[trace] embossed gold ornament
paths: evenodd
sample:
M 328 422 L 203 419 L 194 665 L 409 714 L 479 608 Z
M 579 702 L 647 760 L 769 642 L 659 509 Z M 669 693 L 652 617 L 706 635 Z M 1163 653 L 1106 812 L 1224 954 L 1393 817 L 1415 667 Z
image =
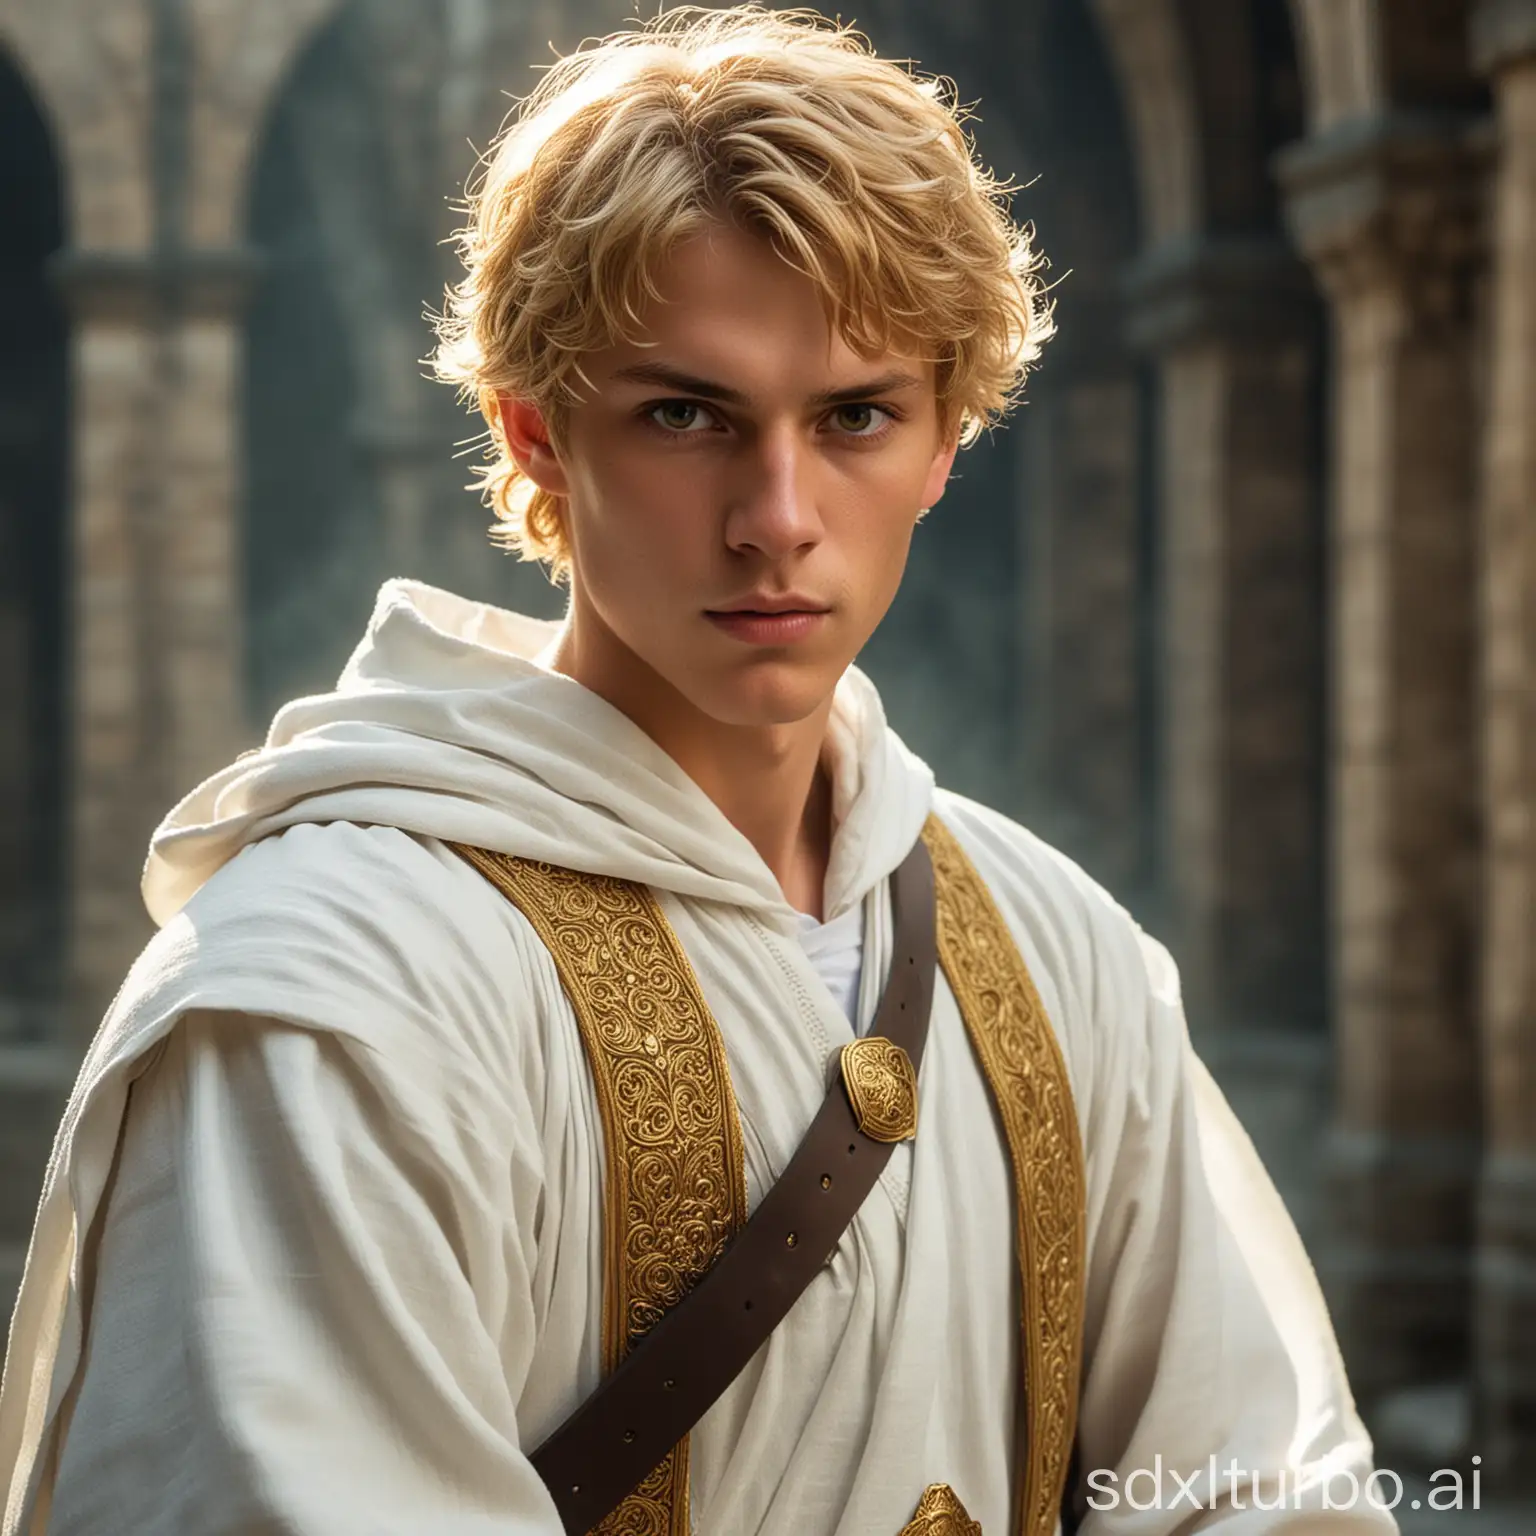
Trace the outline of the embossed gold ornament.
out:
M 844 1047 L 840 1056 L 841 1074 L 859 1127 L 866 1136 L 885 1144 L 913 1138 L 917 1127 L 917 1075 L 906 1050 L 885 1037 L 873 1036 L 857 1040 Z
M 923 834 L 933 861 L 936 881 L 939 957 L 999 1111 L 1014 1173 L 1017 1259 L 1021 1283 L 1020 1398 L 1026 1454 L 1015 1536 L 1054 1536 L 1075 1435 L 1082 1356 L 1086 1253 L 1086 1203 L 1082 1143 L 1065 1059 L 1024 959 L 989 891 L 952 832 L 935 816 L 930 816 Z
M 925 1491 L 912 1520 L 900 1531 L 899 1536 L 982 1536 L 982 1527 L 970 1518 L 961 1501 L 948 1484 L 932 1484 Z
M 653 894 L 646 887 L 460 845 L 452 846 L 525 914 L 554 961 L 590 1062 L 604 1137 L 604 1365 L 611 1372 L 638 1339 L 687 1295 L 748 1218 L 743 1139 L 722 1038 L 682 949 Z M 594 1531 L 591 1536 L 688 1536 L 690 1439 L 686 1436 Z

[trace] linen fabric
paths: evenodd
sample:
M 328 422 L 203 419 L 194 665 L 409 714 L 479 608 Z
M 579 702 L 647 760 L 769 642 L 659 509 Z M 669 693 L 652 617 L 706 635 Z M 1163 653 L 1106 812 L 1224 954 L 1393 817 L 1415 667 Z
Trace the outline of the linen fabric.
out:
M 858 1030 L 858 996 L 862 973 L 863 931 L 862 911 L 854 909 L 828 922 L 819 922 L 810 914 L 798 913 L 800 942 L 815 972 L 851 1025 Z

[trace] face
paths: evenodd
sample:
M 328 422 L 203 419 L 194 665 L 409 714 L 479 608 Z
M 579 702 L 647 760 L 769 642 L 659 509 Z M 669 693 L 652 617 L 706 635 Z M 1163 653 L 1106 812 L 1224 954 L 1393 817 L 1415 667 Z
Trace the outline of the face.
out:
M 642 315 L 648 346 L 625 342 L 582 359 L 592 386 L 570 412 L 556 452 L 532 407 L 504 399 L 501 418 L 509 448 L 535 482 L 561 497 L 571 561 L 571 628 L 577 653 L 604 675 L 648 679 L 657 693 L 724 725 L 771 726 L 803 720 L 817 711 L 887 611 L 900 583 L 917 517 L 940 499 L 957 445 L 941 435 L 933 366 L 904 352 L 860 357 L 828 326 L 815 285 L 751 235 L 719 228 L 681 244 L 661 276 L 662 300 Z

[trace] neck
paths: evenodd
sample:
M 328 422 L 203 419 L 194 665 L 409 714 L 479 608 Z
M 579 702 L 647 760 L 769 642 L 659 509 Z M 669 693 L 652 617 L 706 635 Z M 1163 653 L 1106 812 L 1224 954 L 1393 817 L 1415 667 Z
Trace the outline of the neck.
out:
M 754 847 L 777 880 L 787 903 L 822 920 L 823 892 L 831 845 L 831 781 L 822 759 L 832 701 L 830 695 L 810 716 L 792 723 L 763 726 L 723 724 L 702 712 L 605 628 L 600 639 L 591 632 L 601 626 L 575 623 L 575 603 L 550 657 L 551 669 L 568 675 L 624 713 L 670 755 Z

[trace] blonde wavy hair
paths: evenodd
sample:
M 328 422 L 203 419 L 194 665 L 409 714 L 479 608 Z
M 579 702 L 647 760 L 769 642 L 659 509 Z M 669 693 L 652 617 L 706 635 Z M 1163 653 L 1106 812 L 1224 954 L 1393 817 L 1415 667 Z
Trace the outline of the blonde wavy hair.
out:
M 585 356 L 624 339 L 641 341 L 640 313 L 658 294 L 656 273 L 675 243 L 722 222 L 754 232 L 818 286 L 830 324 L 861 355 L 913 344 L 934 362 L 941 424 L 965 445 L 1011 406 L 1053 325 L 1030 229 L 1013 224 L 1006 201 L 1013 190 L 977 163 L 952 82 L 877 56 L 864 35 L 809 10 L 773 11 L 753 3 L 721 9 L 679 6 L 557 59 L 482 159 L 466 200 L 467 224 L 456 236 L 465 271 L 436 320 L 435 372 L 479 408 L 490 429 L 489 462 L 476 469 L 479 486 L 498 518 L 492 537 L 527 558 L 548 561 L 556 580 L 569 571 L 559 500 L 523 477 L 501 439 L 495 396 L 503 392 L 538 405 L 557 449 Z

